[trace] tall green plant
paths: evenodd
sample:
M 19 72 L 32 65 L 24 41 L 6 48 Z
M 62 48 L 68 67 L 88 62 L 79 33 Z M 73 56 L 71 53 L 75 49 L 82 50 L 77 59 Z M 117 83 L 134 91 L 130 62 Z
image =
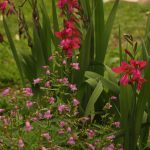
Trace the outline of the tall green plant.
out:
M 23 20 L 20 20 L 23 25 L 26 34 L 30 43 L 29 45 L 31 49 L 31 51 L 29 54 L 27 51 L 20 54 L 19 54 L 12 37 L 5 18 L 3 19 L 4 29 L 5 29 L 9 44 L 18 68 L 20 73 L 21 78 L 23 82 L 23 85 L 25 85 L 25 79 L 28 79 L 30 82 L 32 86 L 33 80 L 41 75 L 41 66 L 47 65 L 49 64 L 48 59 L 48 58 L 52 53 L 52 47 L 56 49 L 57 49 L 58 45 L 58 41 L 55 37 L 53 33 L 52 23 L 51 22 L 43 0 L 41 0 L 40 6 L 40 10 L 39 12 L 37 0 L 32 0 L 30 4 L 32 8 L 32 17 L 33 29 L 32 27 L 33 32 L 33 36 L 29 36 L 28 25 L 22 12 L 21 14 L 19 9 L 18 13 L 16 9 L 15 13 L 18 15 L 22 14 L 21 19 Z M 52 3 L 52 12 L 54 16 L 57 16 L 56 7 L 56 6 L 53 0 Z M 59 28 L 57 17 L 53 20 L 54 30 L 56 30 Z M 40 23 L 39 13 L 41 14 L 42 20 Z

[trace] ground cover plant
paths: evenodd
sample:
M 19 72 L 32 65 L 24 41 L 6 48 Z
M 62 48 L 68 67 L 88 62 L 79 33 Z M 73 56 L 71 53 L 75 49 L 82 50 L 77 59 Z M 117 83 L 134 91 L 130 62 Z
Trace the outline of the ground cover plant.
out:
M 150 49 L 149 40 L 150 18 L 148 18 L 145 36 L 140 42 L 129 34 L 124 34 L 124 40 L 127 41 L 122 43 L 122 36 L 121 27 L 118 27 L 118 56 L 119 62 L 109 66 L 107 62 L 109 57 L 108 52 L 109 42 L 111 39 L 111 33 L 119 5 L 119 0 L 115 0 L 106 20 L 105 13 L 104 5 L 102 0 L 96 0 L 92 1 L 88 0 L 52 0 L 50 3 L 52 11 L 52 19 L 49 15 L 44 0 L 26 0 L 21 3 L 15 3 L 10 0 L 0 1 L 0 8 L 2 16 L 3 25 L 7 39 L 3 46 L 9 45 L 20 76 L 22 84 L 22 88 L 11 88 L 9 87 L 2 91 L 0 99 L 0 149 L 40 149 L 44 150 L 51 149 L 88 149 L 93 150 L 97 149 L 108 150 L 136 150 L 149 149 L 149 101 L 150 97 L 149 92 L 150 88 L 149 79 L 150 81 L 149 61 Z M 24 42 L 24 52 L 21 52 L 12 35 L 8 17 L 18 17 L 20 39 Z M 32 17 L 29 24 L 26 19 L 25 14 L 22 9 L 28 3 L 32 11 Z

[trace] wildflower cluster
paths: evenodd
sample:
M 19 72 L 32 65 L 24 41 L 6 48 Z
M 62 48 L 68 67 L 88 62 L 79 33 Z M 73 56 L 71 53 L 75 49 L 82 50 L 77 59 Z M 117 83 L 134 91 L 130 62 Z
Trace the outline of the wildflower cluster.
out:
M 137 90 L 140 91 L 142 87 L 142 84 L 147 81 L 142 77 L 142 73 L 141 72 L 145 67 L 147 64 L 147 62 L 145 61 L 138 60 L 132 59 L 131 58 L 129 62 L 122 62 L 120 67 L 112 68 L 112 71 L 119 74 L 123 74 L 123 75 L 120 80 L 120 84 L 125 85 L 130 84 L 134 84 L 135 82 L 137 86 Z M 126 53 L 130 55 L 128 56 L 131 56 L 131 53 L 130 52 L 126 50 Z
M 77 90 L 76 84 L 70 82 L 68 76 L 62 76 L 58 73 L 56 69 L 52 70 L 49 66 L 43 66 L 42 68 L 45 75 L 44 75 L 33 80 L 33 86 L 40 86 L 41 92 L 40 97 L 36 96 L 33 91 L 30 87 L 22 88 L 24 89 L 14 91 L 10 88 L 5 89 L 2 93 L 0 104 L 0 149 L 9 149 L 10 147 L 13 149 L 39 149 L 43 150 L 54 149 L 58 150 L 69 149 L 87 149 L 92 150 L 101 149 L 105 150 L 111 147 L 111 150 L 120 149 L 118 144 L 114 144 L 115 135 L 112 133 L 120 127 L 119 122 L 114 122 L 112 117 L 110 116 L 112 119 L 104 119 L 110 122 L 103 121 L 103 125 L 97 124 L 90 124 L 90 118 L 86 117 L 81 117 L 79 112 L 79 108 L 80 102 L 76 96 Z M 67 66 L 67 61 L 58 59 L 57 53 L 52 55 L 49 59 L 50 63 L 55 62 L 59 67 L 62 63 Z M 78 70 L 79 66 L 74 64 L 70 64 L 70 68 Z
M 60 45 L 65 53 L 69 58 L 73 56 L 73 50 L 81 48 L 80 47 L 80 33 L 76 26 L 77 17 L 75 17 L 76 10 L 79 9 L 79 4 L 77 0 L 58 0 L 58 6 L 62 11 L 62 15 L 66 16 L 66 19 L 64 19 L 64 28 L 59 32 L 57 32 L 55 33 L 56 37 L 60 39 Z

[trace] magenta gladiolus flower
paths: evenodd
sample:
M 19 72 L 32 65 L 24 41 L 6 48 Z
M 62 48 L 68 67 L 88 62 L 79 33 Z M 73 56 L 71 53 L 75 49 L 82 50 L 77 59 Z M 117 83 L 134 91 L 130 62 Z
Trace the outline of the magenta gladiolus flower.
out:
M 0 2 L 0 9 L 3 14 L 4 14 L 6 9 L 7 9 L 8 3 L 8 1 L 6 0 L 2 2 Z
M 126 85 L 130 83 L 134 83 L 134 81 L 137 85 L 137 90 L 140 91 L 142 87 L 142 84 L 147 81 L 142 77 L 141 72 L 142 68 L 143 70 L 147 64 L 147 62 L 146 61 L 130 60 L 130 62 L 129 63 L 123 62 L 122 62 L 120 67 L 112 68 L 112 71 L 119 74 L 123 74 L 120 80 L 120 84 L 125 85 Z

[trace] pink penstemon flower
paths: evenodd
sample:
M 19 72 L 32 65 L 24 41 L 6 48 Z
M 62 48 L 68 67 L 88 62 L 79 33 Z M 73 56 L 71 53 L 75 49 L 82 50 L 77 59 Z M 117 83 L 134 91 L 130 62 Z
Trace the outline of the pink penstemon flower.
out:
M 21 137 L 18 141 L 18 147 L 22 149 L 22 148 L 26 147 L 25 146 L 24 142 L 22 138 Z
M 66 123 L 64 121 L 60 121 L 59 126 L 63 128 L 65 127 Z
M 70 90 L 74 92 L 75 91 L 77 90 L 76 84 L 69 84 L 69 86 Z
M 8 96 L 10 93 L 10 88 L 5 89 L 2 93 L 2 96 Z
M 120 122 L 118 121 L 119 122 L 114 122 L 113 124 L 116 128 L 120 128 Z
M 52 115 L 50 110 L 49 110 L 44 113 L 44 117 L 45 119 L 49 119 L 52 118 L 53 115 Z
M 54 97 L 50 97 L 48 100 L 50 104 L 56 103 L 55 102 L 55 98 Z
M 33 106 L 33 102 L 31 101 L 27 101 L 26 103 L 26 107 L 29 109 Z
M 40 135 L 47 140 L 50 140 L 51 138 L 50 134 L 47 132 Z
M 87 134 L 89 139 L 91 139 L 95 136 L 95 132 L 93 130 L 89 129 L 87 129 Z
M 67 144 L 71 145 L 75 145 L 75 139 L 72 137 L 70 137 L 67 142 Z
M 58 109 L 59 113 L 63 113 L 64 111 L 68 111 L 69 113 L 70 110 L 68 106 L 69 105 L 64 104 L 60 104 L 58 107 Z
M 35 85 L 41 83 L 42 79 L 41 78 L 37 78 L 33 80 L 33 84 Z
M 71 67 L 76 70 L 80 70 L 80 68 L 79 63 L 71 63 Z
M 43 147 L 42 145 L 41 150 L 49 150 L 44 146 Z
M 80 103 L 79 100 L 78 101 L 75 97 L 73 100 L 73 106 L 75 107 L 79 106 Z
M 31 88 L 27 87 L 28 88 L 23 88 L 23 92 L 25 95 L 26 96 L 33 96 L 33 93 Z
M 5 109 L 1 109 L 0 107 L 0 113 L 2 113 L 6 110 Z
M 91 150 L 95 150 L 95 146 L 92 144 L 87 144 L 88 148 Z
M 25 130 L 29 132 L 29 130 L 30 132 L 33 128 L 28 120 L 25 122 Z

